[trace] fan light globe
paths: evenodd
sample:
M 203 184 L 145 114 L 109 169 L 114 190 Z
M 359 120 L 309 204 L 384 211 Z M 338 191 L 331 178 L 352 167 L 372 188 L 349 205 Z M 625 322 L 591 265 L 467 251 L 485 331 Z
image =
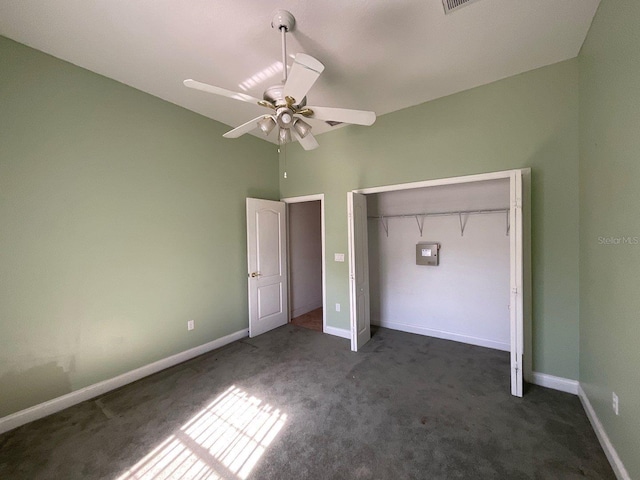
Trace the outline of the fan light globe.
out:
M 285 128 L 280 128 L 279 133 L 279 138 L 280 144 L 283 144 L 291 142 L 291 134 L 289 129 Z
M 312 127 L 306 122 L 301 119 L 298 118 L 293 125 L 293 127 L 298 135 L 302 138 L 306 137 L 310 132 Z
M 275 128 L 276 124 L 275 120 L 270 116 L 268 116 L 257 122 L 258 125 L 261 130 L 265 135 L 269 135 L 274 128 Z
M 281 115 L 281 119 L 284 124 L 289 124 L 292 120 L 292 116 L 288 113 L 284 113 Z

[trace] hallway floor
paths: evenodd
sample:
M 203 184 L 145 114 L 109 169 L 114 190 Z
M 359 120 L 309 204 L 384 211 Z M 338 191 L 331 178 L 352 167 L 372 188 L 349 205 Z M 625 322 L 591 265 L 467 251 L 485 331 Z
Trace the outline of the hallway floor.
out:
M 291 320 L 291 324 L 318 331 L 323 333 L 323 308 L 319 308 L 299 316 Z

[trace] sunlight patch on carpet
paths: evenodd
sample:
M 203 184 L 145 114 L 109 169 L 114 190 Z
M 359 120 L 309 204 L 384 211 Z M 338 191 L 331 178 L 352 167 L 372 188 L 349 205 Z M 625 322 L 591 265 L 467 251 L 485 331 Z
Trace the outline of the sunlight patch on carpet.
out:
M 245 480 L 257 462 L 284 425 L 287 415 L 235 386 L 232 386 L 148 454 L 139 462 L 120 476 L 117 480 L 150 479 L 208 479 Z

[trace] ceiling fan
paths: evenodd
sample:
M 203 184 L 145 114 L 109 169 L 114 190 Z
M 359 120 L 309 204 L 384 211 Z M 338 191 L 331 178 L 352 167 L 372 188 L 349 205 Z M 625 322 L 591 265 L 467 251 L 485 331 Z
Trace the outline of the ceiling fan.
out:
M 277 10 L 270 25 L 281 32 L 283 75 L 282 83 L 271 86 L 266 89 L 261 100 L 245 94 L 210 85 L 190 79 L 184 80 L 184 85 L 191 88 L 262 106 L 271 110 L 268 114 L 261 115 L 224 134 L 225 138 L 236 138 L 257 128 L 267 136 L 277 127 L 279 144 L 291 142 L 294 136 L 305 150 L 312 150 L 319 146 L 311 131 L 313 127 L 302 118 L 322 120 L 333 126 L 342 123 L 370 126 L 376 121 L 375 112 L 316 106 L 306 106 L 306 95 L 325 68 L 323 64 L 311 56 L 301 53 L 297 54 L 289 72 L 287 68 L 286 43 L 286 33 L 293 30 L 295 23 L 295 17 L 286 10 Z

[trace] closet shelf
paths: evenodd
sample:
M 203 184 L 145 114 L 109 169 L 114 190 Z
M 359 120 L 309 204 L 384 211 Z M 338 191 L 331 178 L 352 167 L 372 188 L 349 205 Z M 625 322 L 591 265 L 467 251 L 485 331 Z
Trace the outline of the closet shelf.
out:
M 464 229 L 465 231 L 467 216 L 472 215 L 506 213 L 506 234 L 508 237 L 510 228 L 509 219 L 509 214 L 510 210 L 507 208 L 500 209 L 469 210 L 459 211 L 435 212 L 414 213 L 387 215 L 378 215 L 368 216 L 369 219 L 378 219 L 383 227 L 388 238 L 388 218 L 415 218 L 421 237 L 423 233 L 424 219 L 426 217 L 443 216 L 452 216 L 456 215 L 459 217 L 461 232 L 461 236 L 464 236 Z M 463 222 L 463 216 L 465 217 Z

